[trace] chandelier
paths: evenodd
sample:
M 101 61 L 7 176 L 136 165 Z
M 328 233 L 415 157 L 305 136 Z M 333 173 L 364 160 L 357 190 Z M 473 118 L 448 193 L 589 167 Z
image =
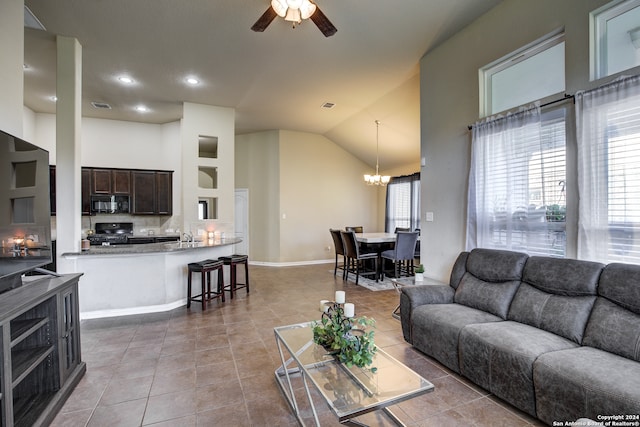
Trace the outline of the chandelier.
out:
M 379 120 L 375 120 L 376 126 L 376 170 L 375 175 L 371 175 L 365 174 L 364 177 L 365 183 L 368 185 L 380 185 L 385 186 L 390 180 L 390 176 L 381 176 L 379 173 L 379 124 L 380 124 Z
M 316 10 L 316 5 L 309 0 L 272 0 L 271 5 L 273 9 L 279 16 L 284 18 L 286 21 L 293 22 L 294 26 L 301 23 L 303 19 L 307 19 L 311 17 Z

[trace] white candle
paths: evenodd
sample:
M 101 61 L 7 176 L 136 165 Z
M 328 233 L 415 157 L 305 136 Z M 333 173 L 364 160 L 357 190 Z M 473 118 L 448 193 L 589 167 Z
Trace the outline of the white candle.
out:
M 327 300 L 321 300 L 320 303 L 320 311 L 323 312 L 327 312 L 329 307 L 328 305 L 329 301 Z
M 345 301 L 345 292 L 343 291 L 336 291 L 335 294 L 335 302 L 339 304 L 343 304 Z
M 346 318 L 350 318 L 354 317 L 355 313 L 355 307 L 353 303 L 345 303 L 344 306 L 344 314 Z

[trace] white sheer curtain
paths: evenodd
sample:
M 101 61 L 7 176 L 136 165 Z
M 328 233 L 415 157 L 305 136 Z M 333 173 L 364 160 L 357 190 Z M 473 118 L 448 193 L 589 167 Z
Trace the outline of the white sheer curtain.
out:
M 579 201 L 578 236 L 578 258 L 603 262 L 614 261 L 640 263 L 640 76 L 621 78 L 607 85 L 593 90 L 576 93 L 576 116 L 578 151 L 578 179 Z
M 472 135 L 472 155 L 469 182 L 466 249 L 470 250 L 476 247 L 516 250 L 532 254 L 564 257 L 566 245 L 565 231 L 566 207 L 565 187 L 566 181 L 566 146 L 564 110 L 541 114 L 539 102 L 507 116 L 491 117 L 474 125 Z
M 528 209 L 526 190 L 522 185 L 526 182 L 521 165 L 528 153 L 522 150 L 518 142 L 530 136 L 534 138 L 540 134 L 540 110 L 539 103 L 509 115 L 490 117 L 474 125 L 472 131 L 472 149 L 468 196 L 467 251 L 477 247 L 491 248 L 495 247 L 512 248 L 513 213 L 520 209 Z

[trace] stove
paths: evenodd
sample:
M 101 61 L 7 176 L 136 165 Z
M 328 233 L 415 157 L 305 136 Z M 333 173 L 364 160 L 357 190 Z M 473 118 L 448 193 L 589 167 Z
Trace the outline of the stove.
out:
M 105 245 L 128 244 L 128 238 L 133 235 L 133 223 L 129 222 L 124 222 L 120 223 L 95 223 L 95 233 L 87 237 L 91 245 Z

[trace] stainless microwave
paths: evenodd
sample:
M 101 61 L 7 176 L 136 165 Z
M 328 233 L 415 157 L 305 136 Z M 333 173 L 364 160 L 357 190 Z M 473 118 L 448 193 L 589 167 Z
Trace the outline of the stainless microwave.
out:
M 91 212 L 94 213 L 121 214 L 130 212 L 129 196 L 123 195 L 101 195 L 97 196 L 91 196 Z

